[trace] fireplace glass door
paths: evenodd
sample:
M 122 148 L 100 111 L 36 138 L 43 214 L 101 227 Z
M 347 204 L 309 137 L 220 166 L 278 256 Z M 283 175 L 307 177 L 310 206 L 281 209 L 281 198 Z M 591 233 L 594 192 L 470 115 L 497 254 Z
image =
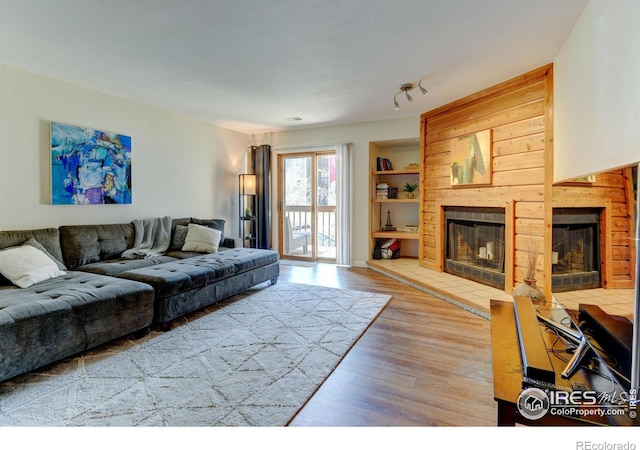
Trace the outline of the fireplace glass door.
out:
M 554 209 L 553 219 L 552 256 L 552 287 L 554 292 L 558 292 L 574 290 L 596 288 L 601 286 L 600 267 L 599 220 L 600 212 L 596 209 L 572 208 L 564 208 L 562 209 Z
M 445 211 L 446 223 L 446 235 L 445 268 L 447 272 L 502 289 L 504 288 L 504 271 L 505 239 L 504 214 L 503 209 L 467 208 L 450 208 Z

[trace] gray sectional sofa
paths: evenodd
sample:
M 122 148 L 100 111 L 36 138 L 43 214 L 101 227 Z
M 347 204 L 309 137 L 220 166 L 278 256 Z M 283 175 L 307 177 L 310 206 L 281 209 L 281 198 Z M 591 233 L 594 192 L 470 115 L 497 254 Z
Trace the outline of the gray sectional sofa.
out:
M 223 230 L 223 220 L 172 219 L 171 245 L 163 255 L 151 258 L 121 259 L 122 253 L 133 247 L 136 233 L 133 223 L 65 226 L 36 230 L 0 231 L 0 250 L 24 245 L 35 240 L 64 270 L 64 274 L 21 289 L 0 275 L 0 382 L 130 334 L 145 334 L 151 326 L 168 330 L 173 320 L 266 281 L 276 284 L 279 273 L 278 253 L 271 250 L 241 248 L 241 239 L 224 237 L 216 253 L 182 251 L 177 231 L 191 222 Z

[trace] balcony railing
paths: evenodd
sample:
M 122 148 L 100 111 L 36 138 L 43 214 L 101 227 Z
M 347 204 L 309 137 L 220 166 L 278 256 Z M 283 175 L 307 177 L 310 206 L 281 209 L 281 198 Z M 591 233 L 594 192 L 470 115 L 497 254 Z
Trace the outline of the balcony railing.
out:
M 317 209 L 316 229 L 317 251 L 317 256 L 323 258 L 335 258 L 335 247 L 336 249 L 335 234 L 336 206 L 319 206 Z M 284 211 L 285 217 L 288 217 L 294 232 L 300 232 L 309 233 L 309 236 L 313 236 L 314 227 L 311 208 L 307 206 L 285 206 Z M 309 252 L 304 256 L 309 256 L 313 253 Z M 294 251 L 292 255 L 297 253 Z

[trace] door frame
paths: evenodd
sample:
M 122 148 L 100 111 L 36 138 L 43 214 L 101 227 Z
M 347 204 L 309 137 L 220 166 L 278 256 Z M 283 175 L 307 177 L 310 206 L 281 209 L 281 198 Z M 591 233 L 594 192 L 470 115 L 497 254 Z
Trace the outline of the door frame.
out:
M 276 205 L 277 217 L 278 251 L 281 257 L 292 259 L 307 261 L 322 261 L 335 263 L 336 257 L 327 258 L 318 256 L 318 248 L 317 244 L 318 240 L 318 217 L 317 160 L 318 157 L 324 155 L 336 155 L 335 149 L 325 149 L 316 151 L 310 150 L 295 151 L 277 154 L 277 198 Z M 301 157 L 310 157 L 311 161 L 311 221 L 312 225 L 311 242 L 311 246 L 312 250 L 310 256 L 290 255 L 284 253 L 284 188 L 285 184 L 284 167 L 284 162 L 286 158 L 299 158 Z

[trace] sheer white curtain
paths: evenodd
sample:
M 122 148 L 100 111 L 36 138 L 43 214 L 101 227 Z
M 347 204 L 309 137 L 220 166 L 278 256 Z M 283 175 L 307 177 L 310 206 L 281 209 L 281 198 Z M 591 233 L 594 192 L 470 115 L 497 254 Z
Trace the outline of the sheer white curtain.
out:
M 352 190 L 351 179 L 351 144 L 336 144 L 336 191 L 337 195 L 336 204 L 336 264 L 341 265 L 351 265 L 351 194 Z

